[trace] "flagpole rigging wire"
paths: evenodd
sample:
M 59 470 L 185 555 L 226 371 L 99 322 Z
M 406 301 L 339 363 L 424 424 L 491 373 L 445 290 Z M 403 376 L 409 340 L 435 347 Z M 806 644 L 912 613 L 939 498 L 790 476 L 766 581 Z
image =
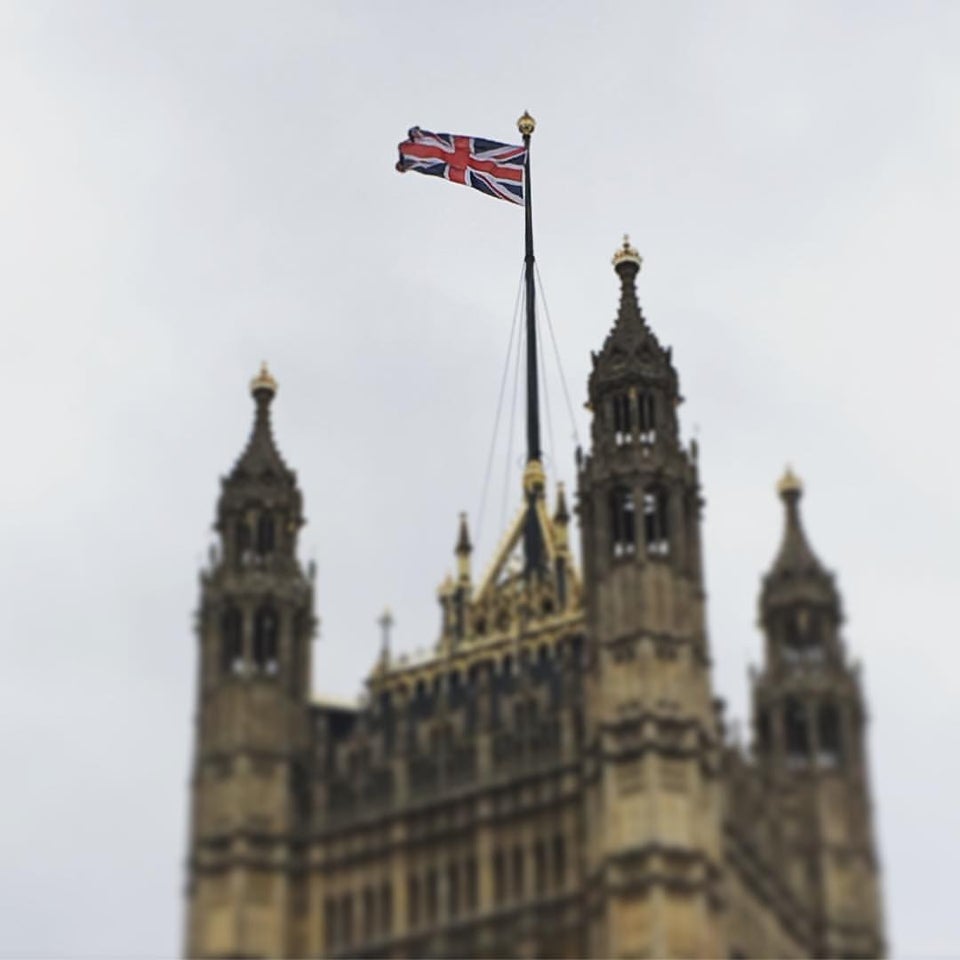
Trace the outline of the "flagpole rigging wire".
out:
M 540 290 L 542 306 L 553 348 L 560 380 L 572 428 L 575 445 L 580 447 L 580 442 L 573 408 L 563 368 L 556 338 L 551 320 L 540 273 L 537 266 L 536 277 Z
M 518 329 L 518 338 L 514 372 L 514 379 L 510 420 L 508 435 L 508 444 L 505 468 L 505 477 L 502 494 L 501 518 L 500 529 L 504 528 L 506 524 L 508 498 L 510 490 L 511 463 L 515 430 L 515 418 L 520 377 L 520 363 L 523 350 L 524 330 L 522 326 Z
M 514 337 L 517 332 L 518 320 L 522 299 L 524 277 L 521 269 L 508 341 L 508 348 L 504 364 L 499 391 L 494 425 L 487 460 L 479 508 L 476 516 L 475 541 L 478 545 L 483 533 L 483 523 L 491 476 L 504 399 L 514 344 Z M 517 348 L 519 354 L 520 344 L 518 339 Z
M 541 351 L 539 357 L 540 373 L 543 389 L 543 401 L 549 446 L 543 453 L 545 467 L 549 456 L 551 464 L 557 464 L 557 450 L 552 423 L 552 416 L 545 359 L 545 351 Z M 538 322 L 538 331 L 540 333 L 542 324 Z

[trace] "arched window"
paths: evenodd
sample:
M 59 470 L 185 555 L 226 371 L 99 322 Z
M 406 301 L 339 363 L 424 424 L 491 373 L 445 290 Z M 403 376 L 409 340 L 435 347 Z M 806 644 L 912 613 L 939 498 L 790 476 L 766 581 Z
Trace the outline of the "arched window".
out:
M 460 876 L 459 865 L 455 862 L 448 864 L 447 877 L 448 913 L 450 918 L 454 919 L 458 917 L 461 909 Z
M 821 627 L 821 613 L 817 610 L 801 606 L 786 613 L 784 632 L 784 656 L 787 661 L 793 663 L 804 661 L 816 662 L 822 659 L 823 655 Z
M 668 502 L 666 491 L 656 485 L 644 491 L 644 529 L 647 554 L 651 556 L 661 557 L 669 555 Z
M 535 842 L 534 851 L 534 882 L 535 892 L 537 896 L 542 896 L 546 893 L 547 887 L 547 863 L 546 848 L 545 844 L 541 839 Z
M 632 422 L 630 398 L 628 394 L 621 394 L 613 397 L 612 401 L 614 433 L 615 442 L 618 446 L 632 442 Z
M 339 932 L 337 928 L 337 905 L 335 899 L 331 897 L 326 897 L 324 907 L 324 941 L 328 953 L 333 951 L 338 944 L 339 940 Z
M 353 900 L 352 895 L 348 893 L 343 895 L 341 899 L 341 941 L 344 946 L 350 946 L 354 941 L 353 904 Z
M 518 902 L 524 898 L 525 886 L 524 868 L 525 866 L 523 849 L 519 846 L 513 848 L 512 863 L 512 883 L 513 895 Z
M 556 834 L 553 839 L 553 881 L 555 889 L 560 890 L 564 889 L 566 884 L 566 858 L 564 837 L 560 834 Z
M 366 942 L 375 938 L 377 930 L 376 921 L 376 907 L 375 894 L 373 888 L 368 886 L 364 888 L 362 896 L 362 915 L 361 942 Z
M 638 411 L 639 439 L 642 444 L 653 444 L 656 438 L 655 415 L 655 402 L 653 392 L 645 390 L 638 395 Z
M 274 608 L 270 604 L 265 604 L 258 609 L 255 619 L 253 645 L 254 665 L 256 669 L 268 675 L 276 675 L 278 667 L 278 617 Z
M 236 548 L 236 560 L 238 565 L 242 566 L 247 562 L 252 544 L 250 527 L 244 518 L 237 521 L 235 530 Z
M 498 850 L 494 852 L 493 862 L 494 884 L 494 899 L 496 904 L 504 904 L 507 895 L 506 888 L 506 873 L 505 858 L 502 851 Z
M 842 758 L 842 740 L 840 718 L 839 711 L 834 703 L 825 703 L 820 705 L 818 712 L 817 727 L 819 755 L 818 760 L 822 766 L 837 766 Z
M 467 860 L 465 867 L 465 894 L 466 908 L 469 913 L 475 912 L 478 906 L 478 881 L 477 860 L 472 857 Z
M 221 665 L 223 672 L 238 675 L 243 673 L 242 613 L 235 607 L 231 606 L 224 611 L 221 623 Z
M 784 709 L 784 727 L 788 762 L 792 765 L 799 765 L 807 761 L 810 748 L 807 712 L 802 702 L 791 697 L 786 702 Z
M 627 487 L 616 487 L 610 494 L 610 515 L 612 552 L 615 557 L 629 556 L 634 554 L 636 550 L 636 537 L 635 506 L 632 493 Z
M 388 936 L 392 933 L 393 921 L 393 903 L 392 888 L 389 882 L 386 881 L 381 885 L 379 899 L 380 904 L 379 915 L 379 928 L 382 935 Z
M 259 517 L 257 527 L 257 552 L 262 555 L 270 554 L 275 549 L 275 522 L 273 516 L 266 512 L 262 512 Z
M 771 738 L 770 717 L 767 709 L 760 709 L 757 715 L 757 747 L 760 753 L 765 753 L 770 749 Z
M 437 922 L 439 910 L 439 881 L 436 869 L 431 869 L 428 873 L 426 879 L 426 892 L 425 896 L 426 904 L 426 921 L 429 925 Z
M 408 879 L 407 904 L 408 922 L 409 926 L 415 929 L 419 926 L 421 920 L 420 916 L 421 912 L 420 901 L 421 892 L 419 878 L 411 875 Z

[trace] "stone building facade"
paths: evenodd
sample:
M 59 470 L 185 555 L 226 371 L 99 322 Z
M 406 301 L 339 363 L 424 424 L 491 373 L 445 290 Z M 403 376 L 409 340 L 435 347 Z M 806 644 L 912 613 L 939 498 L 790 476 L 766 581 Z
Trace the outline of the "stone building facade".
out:
M 200 579 L 198 699 L 188 869 L 186 951 L 189 956 L 470 957 L 872 957 L 884 953 L 879 866 L 873 833 L 865 740 L 866 713 L 859 676 L 844 654 L 840 592 L 806 541 L 800 515 L 801 485 L 789 471 L 778 487 L 785 513 L 782 546 L 762 584 L 758 611 L 765 639 L 763 666 L 752 679 L 753 720 L 747 749 L 729 740 L 711 683 L 700 531 L 701 497 L 695 444 L 683 445 L 678 428 L 679 383 L 669 349 L 662 347 L 636 301 L 639 256 L 626 242 L 613 259 L 621 288 L 618 317 L 594 361 L 588 389 L 592 421 L 590 450 L 578 456 L 577 512 L 583 569 L 578 571 L 570 548 L 571 516 L 562 487 L 549 499 L 541 463 L 529 462 L 523 478 L 525 501 L 486 571 L 476 575 L 465 519 L 455 546 L 457 576 L 441 584 L 439 637 L 429 658 L 395 657 L 386 643 L 367 680 L 362 706 L 325 703 L 310 694 L 314 575 L 296 557 L 303 507 L 297 478 L 278 452 L 269 421 L 276 385 L 265 369 L 251 384 L 256 410 L 250 441 L 221 488 L 216 523 L 220 545 Z M 540 538 L 542 566 L 532 571 L 516 563 L 516 553 L 531 534 Z

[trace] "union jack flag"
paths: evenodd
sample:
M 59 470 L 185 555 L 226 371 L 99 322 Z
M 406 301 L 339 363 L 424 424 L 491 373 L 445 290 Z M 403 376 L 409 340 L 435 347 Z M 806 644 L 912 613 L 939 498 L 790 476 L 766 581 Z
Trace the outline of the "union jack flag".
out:
M 415 127 L 409 130 L 408 139 L 398 145 L 399 160 L 395 168 L 400 172 L 414 170 L 424 174 L 441 177 L 457 183 L 466 184 L 491 196 L 519 204 L 524 203 L 524 168 L 527 152 L 525 147 L 506 144 L 486 139 L 441 133 L 432 133 Z

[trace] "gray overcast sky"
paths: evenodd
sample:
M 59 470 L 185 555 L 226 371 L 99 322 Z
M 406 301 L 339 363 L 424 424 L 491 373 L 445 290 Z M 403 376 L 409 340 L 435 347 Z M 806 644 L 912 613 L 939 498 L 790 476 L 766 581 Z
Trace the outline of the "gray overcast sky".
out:
M 432 644 L 437 628 L 435 588 L 451 564 L 458 510 L 476 515 L 522 254 L 522 210 L 448 183 L 394 172 L 395 146 L 410 125 L 511 140 L 524 107 L 538 119 L 533 158 L 538 258 L 582 435 L 587 367 L 614 317 L 618 290 L 608 259 L 626 230 L 646 257 L 639 290 L 649 322 L 673 349 L 684 393 L 683 432 L 700 436 L 714 680 L 734 716 L 747 716 L 747 665 L 761 654 L 755 619 L 759 576 L 774 556 L 782 519 L 772 486 L 788 459 L 808 483 L 804 511 L 813 546 L 840 577 L 851 653 L 863 661 L 873 722 L 870 737 L 890 935 L 900 956 L 960 953 L 954 861 L 960 836 L 958 589 L 958 320 L 960 7 L 947 3 L 532 4 L 30 3 L 0 5 L 0 316 L 5 465 L 0 482 L 0 634 L 6 654 L 0 678 L 0 756 L 6 776 L 0 867 L 0 954 L 155 956 L 179 951 L 195 659 L 191 621 L 219 480 L 243 447 L 252 417 L 247 380 L 266 357 L 280 382 L 274 420 L 281 449 L 300 475 L 309 518 L 302 549 L 318 563 L 317 691 L 352 697 L 376 654 L 378 612 L 390 603 L 401 649 Z M 573 481 L 571 428 L 554 378 L 551 477 Z M 476 562 L 482 566 L 498 538 L 506 452 L 501 448 Z M 511 463 L 510 510 L 519 494 L 519 468 Z

